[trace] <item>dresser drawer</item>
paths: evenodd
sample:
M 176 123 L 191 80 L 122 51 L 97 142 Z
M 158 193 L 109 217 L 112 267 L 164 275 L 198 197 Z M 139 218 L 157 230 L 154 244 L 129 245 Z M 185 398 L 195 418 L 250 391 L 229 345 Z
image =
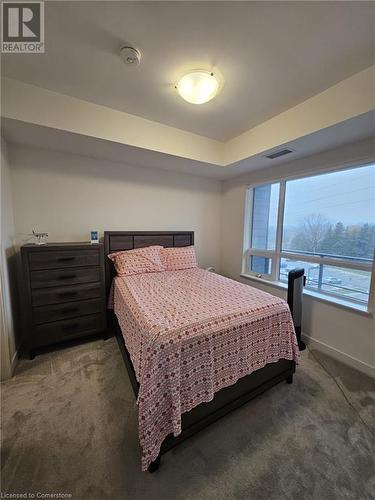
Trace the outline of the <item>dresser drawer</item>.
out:
M 79 252 L 72 250 L 49 251 L 37 252 L 31 252 L 29 255 L 29 262 L 30 270 L 65 268 L 84 266 L 99 266 L 99 253 L 96 249 Z
M 39 324 L 66 319 L 92 314 L 101 312 L 102 308 L 102 299 L 90 299 L 92 300 L 70 302 L 45 306 L 37 307 L 33 308 L 33 320 L 34 324 Z
M 100 268 L 89 268 L 80 268 L 62 269 L 54 270 L 32 271 L 30 273 L 31 289 L 56 286 L 67 284 L 74 284 L 92 282 L 100 281 Z
M 33 289 L 31 294 L 32 296 L 32 303 L 33 307 L 42 306 L 52 304 L 58 304 L 64 302 L 89 299 L 94 298 L 101 297 L 102 293 L 101 283 L 97 282 L 89 283 L 48 288 Z
M 92 334 L 103 331 L 105 326 L 104 315 L 100 314 L 92 314 L 94 315 L 85 316 L 78 318 L 74 318 L 67 320 L 53 322 L 40 325 L 34 327 L 35 342 L 35 346 L 45 345 L 70 339 Z

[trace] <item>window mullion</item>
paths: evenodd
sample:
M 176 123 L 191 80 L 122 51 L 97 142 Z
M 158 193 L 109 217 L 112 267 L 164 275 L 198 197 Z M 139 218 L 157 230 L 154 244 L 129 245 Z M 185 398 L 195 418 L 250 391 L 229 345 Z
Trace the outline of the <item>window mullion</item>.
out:
M 272 276 L 275 281 L 279 279 L 278 274 L 279 267 L 280 263 L 280 257 L 282 241 L 283 223 L 284 212 L 285 202 L 285 192 L 286 182 L 281 180 L 280 184 L 279 197 L 278 212 L 277 221 L 276 236 L 275 257 L 272 263 Z
M 368 307 L 368 311 L 372 313 L 375 311 L 375 249 L 374 249 L 372 266 L 369 293 Z
M 254 189 L 248 189 L 246 198 L 245 209 L 245 222 L 247 230 L 245 236 L 245 245 L 246 249 L 250 249 L 252 244 L 251 240 L 252 238 L 253 215 L 254 211 L 253 209 Z
M 248 188 L 246 192 L 245 204 L 244 221 L 245 221 L 244 228 L 245 228 L 244 233 L 243 256 L 243 261 L 242 268 L 243 272 L 248 272 L 248 266 L 249 252 L 251 248 L 252 218 L 253 220 L 253 188 Z

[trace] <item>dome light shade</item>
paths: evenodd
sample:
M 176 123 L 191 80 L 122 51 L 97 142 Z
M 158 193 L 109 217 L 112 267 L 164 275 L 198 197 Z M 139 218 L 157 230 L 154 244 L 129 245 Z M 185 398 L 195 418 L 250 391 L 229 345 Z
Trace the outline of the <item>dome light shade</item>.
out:
M 219 89 L 219 82 L 212 72 L 201 70 L 197 70 L 183 76 L 176 85 L 177 90 L 181 97 L 188 102 L 194 104 L 203 104 L 215 97 Z

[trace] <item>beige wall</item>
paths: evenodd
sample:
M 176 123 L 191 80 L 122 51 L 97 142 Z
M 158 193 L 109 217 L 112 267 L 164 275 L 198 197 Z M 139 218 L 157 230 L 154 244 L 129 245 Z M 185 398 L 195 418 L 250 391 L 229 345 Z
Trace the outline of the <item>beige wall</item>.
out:
M 14 197 L 17 242 L 21 244 L 29 239 L 32 228 L 50 233 L 49 241 L 88 241 L 90 230 L 99 230 L 102 236 L 104 230 L 194 230 L 199 263 L 203 266 L 213 266 L 219 269 L 220 261 L 220 224 L 221 182 L 180 173 L 133 166 L 51 151 L 22 147 L 12 147 L 10 151 Z
M 1 201 L 1 227 L 0 256 L 0 306 L 1 350 L 1 380 L 4 380 L 10 376 L 15 362 L 16 347 L 14 321 L 13 320 L 16 301 L 16 280 L 14 238 L 15 231 L 14 226 L 13 209 L 12 190 L 7 147 L 5 141 L 1 137 L 1 193 L 0 197 Z
M 221 268 L 224 275 L 237 279 L 277 295 L 286 296 L 284 291 L 271 286 L 240 278 L 242 263 L 244 214 L 246 188 L 253 183 L 266 182 L 285 177 L 297 175 L 325 169 L 352 165 L 371 160 L 375 161 L 374 152 L 374 144 L 371 140 L 359 143 L 272 168 L 259 171 L 223 182 L 222 209 L 222 225 Z M 331 304 L 325 303 L 311 297 L 304 296 L 303 324 L 302 329 L 319 348 L 375 376 L 375 323 L 373 317 L 361 315 Z

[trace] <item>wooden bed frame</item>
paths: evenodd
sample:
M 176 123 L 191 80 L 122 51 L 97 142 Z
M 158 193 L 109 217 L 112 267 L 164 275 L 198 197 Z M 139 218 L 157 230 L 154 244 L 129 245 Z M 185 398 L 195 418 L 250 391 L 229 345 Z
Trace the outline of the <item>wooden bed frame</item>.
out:
M 159 467 L 161 455 L 189 437 L 236 408 L 240 406 L 282 381 L 292 384 L 295 370 L 295 361 L 280 360 L 275 363 L 271 363 L 260 369 L 240 379 L 236 383 L 217 392 L 213 400 L 206 403 L 202 403 L 188 412 L 182 415 L 182 433 L 177 437 L 170 435 L 163 442 L 159 456 L 149 467 L 149 471 L 153 472 Z M 178 247 L 194 245 L 194 232 L 180 231 L 131 232 L 115 231 L 105 231 L 104 238 L 106 287 L 108 295 L 115 272 L 113 264 L 107 257 L 110 252 L 145 247 L 151 245 L 161 245 L 165 247 Z M 109 311 L 109 328 L 115 334 L 125 363 L 135 396 L 137 397 L 139 387 L 130 357 L 125 345 L 123 336 L 116 317 L 113 311 Z

